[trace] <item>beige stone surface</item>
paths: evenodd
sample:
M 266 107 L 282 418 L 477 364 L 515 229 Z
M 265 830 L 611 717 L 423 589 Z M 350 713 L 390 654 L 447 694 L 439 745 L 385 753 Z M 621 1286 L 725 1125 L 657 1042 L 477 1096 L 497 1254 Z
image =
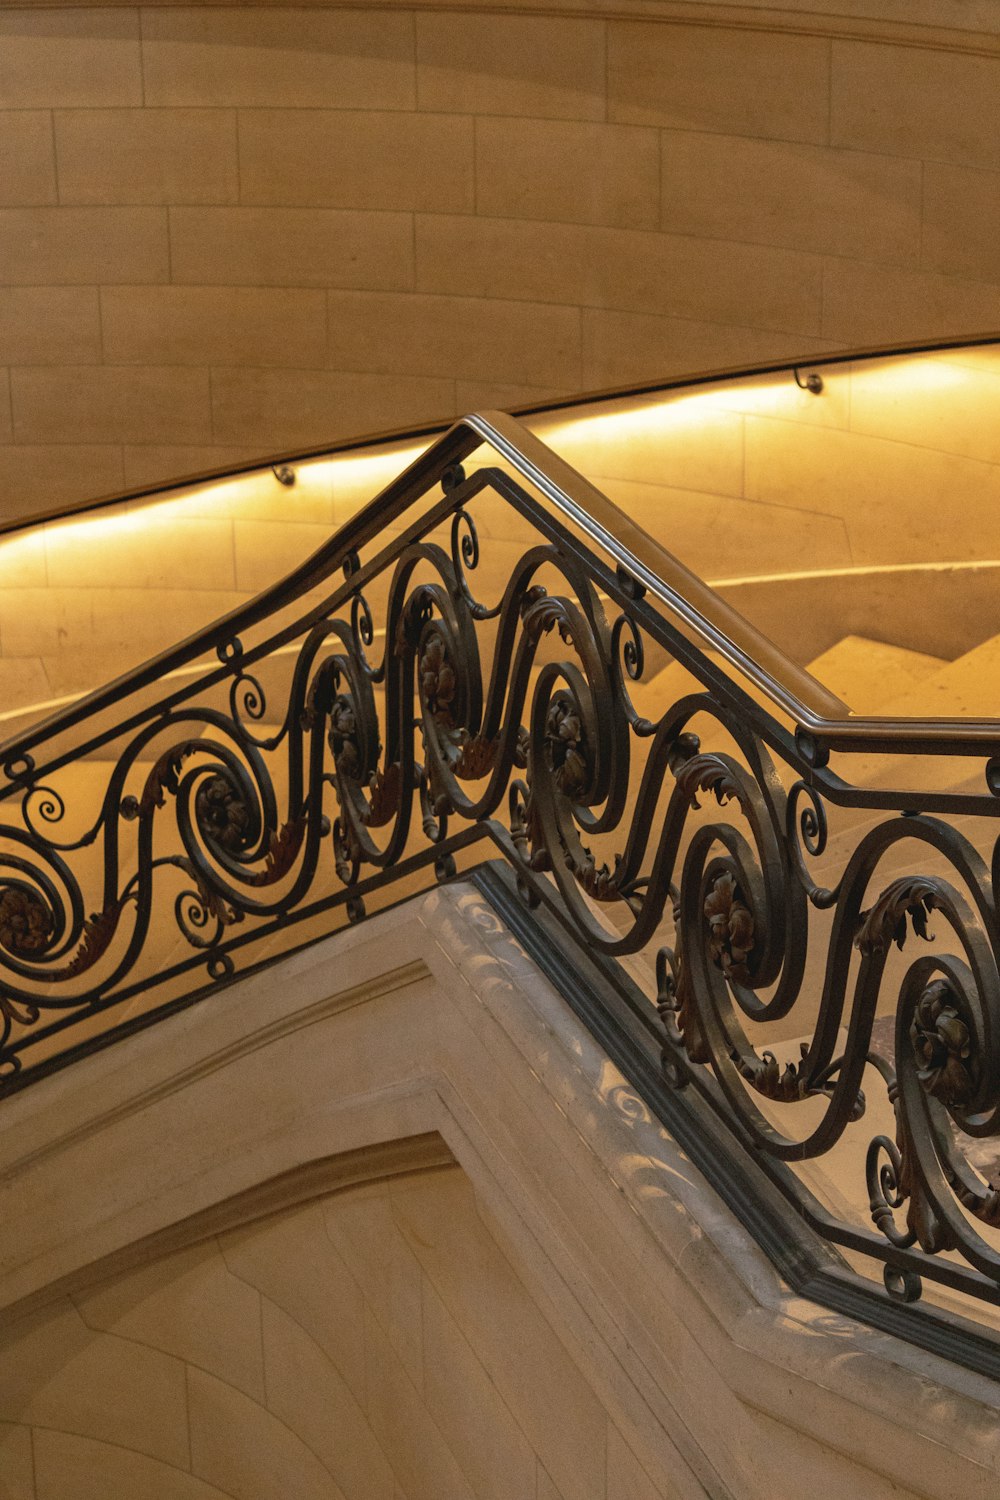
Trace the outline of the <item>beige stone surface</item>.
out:
M 905 360 L 852 365 L 850 372 L 850 424 L 852 431 L 930 450 L 940 454 L 953 454 L 995 466 L 1000 464 L 1000 439 L 994 418 L 1000 396 L 1000 366 L 983 363 L 975 367 L 962 362 L 962 355 L 948 352 L 909 367 Z M 976 509 L 976 498 L 970 493 L 956 509 Z
M 984 462 L 876 438 L 816 428 L 798 430 L 794 447 L 786 442 L 782 423 L 756 417 L 748 421 L 746 496 L 775 504 L 793 505 L 844 517 L 848 527 L 854 564 L 887 564 L 993 557 L 995 548 L 982 522 L 1000 485 L 1000 470 Z M 947 537 L 943 542 L 939 520 L 941 506 L 948 508 L 949 522 Z
M 907 693 L 921 698 L 921 685 L 930 680 L 946 665 L 940 658 L 891 646 L 879 641 L 849 635 L 809 664 L 809 671 L 858 714 L 881 714 L 887 711 L 888 701 Z
M 36 1500 L 31 1428 L 14 1423 L 0 1422 L 0 1495 L 5 1500 Z
M 85 379 L 78 370 L 50 367 L 24 368 L 14 371 L 12 389 L 15 435 L 19 442 L 29 444 L 99 441 L 116 442 L 210 441 L 212 434 L 208 370 L 185 369 L 162 366 L 127 368 L 104 366 L 88 370 Z
M 238 474 L 219 480 L 209 479 L 189 487 L 182 486 L 163 502 L 162 513 L 169 513 L 174 506 L 181 515 L 202 516 L 211 519 L 226 517 L 234 521 L 275 520 L 293 519 L 297 522 L 331 522 L 334 514 L 331 475 L 337 468 L 337 460 L 320 458 L 290 464 L 295 482 L 290 488 L 279 481 L 268 461 L 253 460 L 248 450 L 237 450 L 247 467 Z
M 341 372 L 252 370 L 226 367 L 213 372 L 212 386 L 214 438 L 221 443 L 249 444 L 255 441 L 272 448 L 282 444 L 308 444 L 446 417 L 453 407 L 453 382 L 434 378 L 402 375 L 384 378 L 369 374 L 346 374 Z
M 298 1436 L 259 1405 L 221 1381 L 194 1368 L 188 1368 L 188 1381 L 191 1434 L 191 1468 L 195 1475 L 215 1485 L 235 1500 L 274 1500 L 275 1495 L 292 1494 L 305 1500 L 343 1500 L 343 1493 L 327 1469 Z
M 428 409 L 395 382 L 410 375 L 456 383 L 436 415 L 479 404 L 479 389 L 501 402 L 862 344 L 1000 325 L 995 242 L 995 80 L 1000 60 L 953 48 L 945 31 L 920 28 L 920 47 L 887 44 L 914 15 L 896 4 L 893 32 L 864 33 L 869 0 L 856 0 L 834 26 L 812 0 L 806 20 L 760 14 L 750 26 L 694 24 L 691 12 L 641 20 L 555 15 L 254 6 L 154 6 L 142 11 L 46 7 L 5 11 L 0 29 L 0 363 L 16 375 L 39 366 L 191 366 L 227 386 L 230 370 L 289 369 L 289 398 L 218 431 L 167 430 L 174 408 L 122 437 L 107 388 L 71 401 L 73 438 L 19 442 L 52 456 L 5 455 L 0 465 L 0 514 L 30 514 L 47 488 L 54 503 L 105 490 L 104 473 L 155 480 L 193 449 L 282 450 L 356 431 L 322 408 L 301 414 L 312 371 L 374 375 L 383 392 L 352 378 L 361 428 L 424 420 Z M 330 340 L 315 296 L 330 289 Z M 107 448 L 98 463 L 76 461 L 78 447 Z
M 1000 171 L 944 166 L 929 162 L 925 168 L 923 256 L 925 264 L 933 270 L 993 282 L 1000 282 L 1000 251 L 997 246 L 1000 233 Z
M 425 1281 L 423 1290 L 424 1383 L 427 1407 L 477 1495 L 503 1500 L 520 1500 L 531 1495 L 538 1461 L 532 1447 L 475 1352 L 433 1288 Z
M 90 110 L 56 111 L 53 117 L 60 199 L 64 203 L 102 204 L 221 203 L 237 201 L 239 190 L 236 120 L 233 111 L 189 109 Z
M 360 1407 L 366 1402 L 364 1301 L 362 1292 L 332 1244 L 319 1206 L 312 1206 L 267 1220 L 249 1229 L 233 1229 L 221 1236 L 220 1245 L 227 1267 L 308 1333 L 338 1373 Z
M 951 565 L 940 564 L 899 571 L 891 565 L 784 576 L 779 589 L 757 579 L 734 581 L 723 590 L 727 601 L 803 665 L 838 643 L 846 631 L 950 660 L 979 644 L 985 632 L 1000 632 L 1000 613 L 997 608 L 997 566 L 992 562 Z
M 902 682 L 889 694 L 886 711 L 908 715 L 939 717 L 994 716 L 997 711 L 997 676 L 1000 665 L 1000 637 L 992 636 L 953 661 L 939 664 L 936 671 L 923 674 L 917 682 Z
M 605 478 L 602 488 L 626 514 L 700 576 L 712 581 L 744 576 L 749 569 L 759 574 L 850 565 L 852 555 L 847 526 L 841 517 L 811 513 L 791 505 L 772 505 L 671 487 Z
M 692 132 L 664 132 L 662 223 L 664 230 L 701 237 L 741 239 L 896 265 L 915 265 L 919 262 L 922 163 L 868 153 Z
M 856 374 L 869 368 L 862 362 L 826 363 L 820 356 L 799 366 L 732 380 L 723 380 L 709 386 L 704 392 L 704 405 L 752 415 L 770 416 L 786 422 L 845 429 L 851 428 Z M 819 396 L 797 383 L 812 372 L 821 373 L 823 386 Z M 889 367 L 885 361 L 879 361 L 878 366 L 882 371 Z M 794 444 L 794 436 L 790 431 L 788 440 Z M 891 367 L 902 369 L 902 362 Z
M 55 111 L 64 207 L 9 206 L 0 225 L 7 283 L 100 285 L 179 278 L 191 284 L 356 285 L 411 287 L 407 250 L 387 283 L 379 220 L 320 228 L 295 215 L 350 204 L 485 219 L 485 262 L 502 280 L 479 274 L 468 234 L 442 224 L 433 291 L 453 297 L 554 298 L 583 312 L 585 384 L 647 377 L 685 367 L 797 352 L 788 339 L 817 339 L 816 295 L 781 296 L 797 279 L 791 263 L 753 261 L 725 223 L 738 216 L 747 233 L 794 254 L 816 241 L 825 254 L 822 334 L 838 342 L 994 322 L 990 233 L 961 168 L 992 163 L 988 110 L 993 62 L 934 50 L 836 43 L 835 92 L 844 108 L 862 99 L 872 126 L 868 137 L 834 117 L 834 143 L 825 141 L 826 43 L 815 37 L 648 22 L 612 23 L 607 29 L 612 118 L 604 121 L 603 23 L 563 17 L 441 17 L 308 9 L 298 19 L 267 9 L 151 8 L 141 40 L 135 18 L 122 12 L 26 11 L 23 26 L 10 21 L 0 102 L 23 143 L 13 180 L 28 170 L 49 109 Z M 164 318 L 162 358 L 263 366 L 280 356 L 266 326 L 249 317 L 219 354 Z M 13 367 L 106 357 L 83 324 L 52 342 L 22 301 L 12 315 Z M 233 114 L 242 106 L 242 200 L 291 214 L 286 233 L 264 221 L 215 217 L 235 200 Z M 651 184 L 657 125 L 665 125 L 669 228 L 684 225 L 683 235 L 653 233 Z M 503 68 L 523 36 L 533 41 L 529 97 L 519 101 Z M 941 101 L 925 134 L 880 120 L 925 98 Z M 82 218 L 78 194 L 98 207 L 142 201 L 158 219 Z M 421 84 L 445 101 L 415 114 L 415 29 L 421 30 Z M 552 230 L 634 231 L 649 229 L 633 240 L 553 239 Z M 435 341 L 434 308 L 417 295 L 407 321 Z M 922 230 L 913 223 L 913 180 L 924 169 L 930 187 Z M 321 361 L 315 332 L 286 340 L 304 365 Z M 950 131 L 959 118 L 975 150 L 949 154 Z M 499 386 L 546 389 L 549 378 L 493 377 Z M 163 242 L 163 207 L 174 210 L 174 265 Z M 903 271 L 923 233 L 928 271 Z M 477 200 L 471 198 L 472 134 L 478 138 Z M 397 345 L 372 333 L 382 367 Z M 647 110 L 640 124 L 623 124 L 617 108 Z M 562 274 L 556 291 L 544 275 L 546 259 Z M 895 269 L 881 273 L 872 260 L 890 253 Z M 91 69 L 66 68 L 74 47 Z M 898 83 L 896 94 L 878 85 L 882 69 Z M 193 195 L 212 217 L 191 220 Z
M 218 618 L 241 602 L 244 596 L 223 590 L 142 590 L 123 586 L 113 589 L 48 589 L 14 588 L 0 590 L 0 636 L 6 653 L 15 656 L 59 656 L 67 640 L 73 640 L 77 649 L 118 651 L 122 669 L 177 641 L 172 625 L 182 616 L 192 629 Z
M 256 1291 L 231 1274 L 213 1241 L 174 1256 L 166 1269 L 158 1262 L 75 1297 L 75 1304 L 86 1325 L 166 1352 L 220 1378 L 257 1401 L 264 1400 L 264 1364 L 261 1337 L 260 1297 Z
M 779 334 L 771 330 L 659 315 L 584 307 L 582 313 L 583 363 L 583 388 L 598 390 L 646 379 L 650 381 L 784 357 L 809 356 L 841 346 L 815 336 Z
M 369 213 L 336 209 L 223 207 L 197 208 L 176 207 L 170 210 L 171 267 L 173 280 L 192 284 L 315 286 L 335 285 L 393 289 L 412 286 L 412 226 L 409 216 L 395 212 Z
M 164 10 L 153 8 L 144 14 L 143 46 L 145 102 L 152 106 L 205 104 L 254 106 L 370 108 L 374 99 L 380 109 L 412 109 L 415 91 L 412 20 L 406 15 L 346 10 L 176 7 Z
M 457 379 L 517 383 L 543 388 L 577 389 L 580 381 L 580 314 L 577 308 L 542 305 L 525 302 L 408 294 L 332 291 L 328 294 L 330 337 L 329 362 L 338 369 L 438 376 Z
M 5 369 L 0 372 L 0 443 L 8 443 L 12 441 L 13 435 L 12 412 L 9 370 Z
M 332 1202 L 324 1213 L 326 1231 L 343 1262 L 363 1292 L 368 1307 L 394 1349 L 403 1368 L 417 1392 L 424 1393 L 426 1361 L 423 1340 L 422 1274 L 418 1260 L 397 1230 L 387 1193 L 373 1191 Z
M 46 513 L 59 506 L 117 492 L 122 489 L 124 482 L 121 449 L 113 445 L 61 443 L 57 445 L 39 444 L 0 445 L 0 514 L 11 519 Z
M 132 489 L 164 484 L 187 475 L 195 475 L 218 468 L 232 468 L 261 458 L 264 445 L 241 447 L 230 445 L 123 445 L 124 485 Z
M 600 487 L 605 480 L 628 481 L 646 485 L 652 476 L 675 487 L 707 494 L 738 496 L 742 494 L 744 463 L 744 418 L 738 413 L 714 406 L 689 421 L 686 404 L 652 400 L 638 404 L 619 427 L 615 406 L 596 408 L 593 420 L 574 412 L 543 414 L 532 420 L 532 428 L 554 451 Z M 798 504 L 783 497 L 783 503 Z
M 536 1478 L 536 1500 L 563 1500 L 553 1482 L 542 1466 L 539 1463 Z
M 249 594 L 256 593 L 269 586 L 303 561 L 329 539 L 332 533 L 332 526 L 307 521 L 297 522 L 290 517 L 281 521 L 238 520 L 234 527 L 235 582 L 237 587 Z
M 106 1442 L 117 1443 L 179 1467 L 187 1467 L 188 1457 L 184 1366 L 179 1360 L 136 1342 L 89 1330 L 71 1304 L 65 1300 L 43 1312 L 23 1318 L 6 1328 L 0 1354 L 0 1419 L 42 1427 L 54 1427 Z
M 56 101 L 63 105 L 92 107 L 141 105 L 143 93 L 138 10 L 91 7 L 84 9 L 27 10 L 14 7 L 0 15 L 0 107 L 12 108 L 49 107 Z
M 101 331 L 98 293 L 94 287 L 25 287 L 0 287 L 0 362 L 12 364 L 96 364 L 101 358 Z
M 582 1499 L 603 1495 L 605 1466 L 605 1429 L 599 1402 L 567 1354 L 555 1331 L 537 1315 L 516 1275 L 486 1231 L 464 1210 L 470 1187 L 454 1174 L 444 1174 L 413 1191 L 394 1194 L 397 1221 L 433 1287 L 459 1328 L 475 1348 L 487 1374 L 560 1489 Z
M 590 226 L 542 224 L 503 219 L 417 215 L 416 224 L 417 286 L 419 290 L 564 303 L 741 323 L 791 332 L 819 333 L 821 264 L 817 256 L 787 249 Z
M 4 710 L 16 704 L 35 704 L 46 701 L 50 695 L 49 682 L 40 659 L 31 657 L 0 659 L 0 704 Z
M 572 394 L 569 390 L 555 390 L 537 386 L 488 381 L 472 381 L 456 380 L 455 411 L 457 415 L 490 409 L 508 410 L 521 405 L 537 404 L 541 405 L 554 399 Z
M 55 164 L 52 141 L 52 123 L 48 111 L 25 111 L 0 112 L 0 205 L 33 205 L 56 203 Z
M 659 227 L 659 133 L 654 129 L 572 121 L 482 117 L 476 120 L 476 209 L 482 215 L 650 229 Z
M 274 110 L 242 110 L 238 121 L 242 201 L 249 204 L 308 205 L 366 209 L 472 212 L 474 205 L 473 119 L 468 116 L 332 109 L 321 110 Z
M 671 1500 L 670 1495 L 657 1486 L 643 1469 L 616 1428 L 609 1423 L 607 1439 L 608 1445 L 607 1500 Z
M 112 1443 L 101 1442 L 58 1431 L 37 1428 L 34 1435 L 36 1459 L 36 1490 L 32 1492 L 33 1500 L 108 1500 L 112 1497 L 130 1500 L 224 1500 L 230 1492 L 208 1484 L 186 1471 Z
M 829 47 L 819 39 L 736 30 L 622 21 L 608 24 L 608 86 L 609 118 L 614 121 L 802 141 L 826 141 L 829 92 Z
M 5 282 L 12 285 L 65 284 L 98 284 L 106 282 L 146 283 L 168 280 L 169 266 L 166 212 L 161 208 L 135 208 L 62 206 L 58 208 L 0 209 L 0 264 Z
M 486 15 L 418 13 L 416 17 L 418 102 L 420 109 L 583 120 L 605 118 L 605 32 L 601 21 L 553 17 L 507 17 Z
M 859 347 L 925 338 L 940 338 L 991 331 L 1000 327 L 1000 286 L 924 271 L 900 270 L 843 260 L 829 261 L 824 272 L 822 333 L 826 338 L 840 341 L 845 347 Z
M 310 1331 L 268 1300 L 263 1301 L 263 1333 L 269 1409 L 304 1440 L 340 1486 L 346 1500 L 394 1500 L 394 1473 L 359 1403 L 334 1364 L 310 1335 Z M 285 1276 L 295 1275 L 290 1267 Z
M 4 586 L 44 587 L 47 579 L 44 530 L 39 527 L 3 537 L 0 541 L 0 564 Z
M 832 47 L 831 138 L 834 145 L 967 165 L 1000 167 L 1000 141 L 995 126 L 996 99 L 1000 83 L 1000 60 L 922 48 L 879 46 L 835 40 Z
M 244 363 L 302 368 L 323 364 L 326 351 L 326 309 L 323 291 L 285 288 L 165 286 L 161 287 L 106 287 L 101 289 L 101 314 L 104 355 L 109 364 L 238 365 Z
M 370 1310 L 366 1310 L 366 1373 L 370 1421 L 391 1464 L 411 1500 L 474 1500 L 474 1493 L 435 1423 L 427 1415 L 419 1394 L 399 1360 L 395 1350 Z
M 46 534 L 47 579 L 53 590 L 78 590 L 123 587 L 136 591 L 146 589 L 225 590 L 235 587 L 231 522 L 198 518 L 164 521 L 144 517 L 142 523 L 129 525 L 124 518 L 111 526 L 96 516 L 91 523 L 74 526 L 71 546 L 59 529 Z

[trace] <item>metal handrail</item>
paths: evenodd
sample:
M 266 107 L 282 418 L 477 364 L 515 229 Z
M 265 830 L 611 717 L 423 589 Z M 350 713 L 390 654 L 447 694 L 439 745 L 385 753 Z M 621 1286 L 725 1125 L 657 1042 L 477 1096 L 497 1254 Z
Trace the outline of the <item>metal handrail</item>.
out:
M 260 595 L 106 685 L 0 743 L 0 763 L 11 781 L 18 784 L 39 746 L 203 655 L 220 637 L 236 636 L 309 592 L 343 565 L 344 558 L 365 545 L 384 527 L 392 523 L 448 469 L 461 462 L 482 443 L 490 444 L 511 468 L 686 625 L 702 646 L 715 652 L 791 719 L 804 757 L 820 767 L 832 751 L 889 754 L 1000 754 L 1000 719 L 907 718 L 857 715 L 730 605 L 715 590 L 642 529 L 594 485 L 510 414 L 492 411 L 461 418 L 309 558 Z

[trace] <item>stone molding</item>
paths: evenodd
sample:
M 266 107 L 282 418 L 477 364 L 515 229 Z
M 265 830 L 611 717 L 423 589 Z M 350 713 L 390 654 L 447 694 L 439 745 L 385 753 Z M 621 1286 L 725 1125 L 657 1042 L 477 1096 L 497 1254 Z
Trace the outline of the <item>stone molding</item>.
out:
M 745 1499 L 790 1493 L 807 1449 L 812 1456 L 800 1477 L 834 1495 L 856 1493 L 857 1465 L 873 1479 L 870 1492 L 986 1500 L 998 1487 L 995 1385 L 790 1295 L 764 1258 L 473 890 L 454 885 L 339 935 L 37 1085 L 5 1104 L 0 1159 L 0 1324 L 71 1289 L 284 1205 L 364 1178 L 458 1162 L 503 1235 L 508 1256 L 651 1475 L 660 1475 L 665 1491 Z
M 495 14 L 533 14 L 625 20 L 646 20 L 670 24 L 820 36 L 993 56 L 1000 55 L 1000 18 L 990 0 L 842 0 L 836 10 L 827 9 L 827 0 L 789 0 L 773 5 L 722 3 L 717 0 L 512 0 L 467 0 L 463 3 L 442 4 L 440 0 L 383 0 L 363 7 L 367 10 L 419 10 Z M 137 9 L 129 0 L 67 0 L 57 5 L 48 0 L 0 0 L 0 11 L 47 9 Z M 356 0 L 250 0 L 251 5 L 269 8 L 359 9 Z M 175 5 L 175 0 L 145 0 L 144 8 Z M 192 9 L 211 8 L 211 0 L 197 0 Z

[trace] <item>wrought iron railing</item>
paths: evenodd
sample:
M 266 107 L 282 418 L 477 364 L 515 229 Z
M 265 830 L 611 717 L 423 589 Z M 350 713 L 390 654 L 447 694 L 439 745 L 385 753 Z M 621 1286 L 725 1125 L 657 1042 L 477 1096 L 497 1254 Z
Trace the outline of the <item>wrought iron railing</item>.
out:
M 763 1173 L 801 1224 L 856 1264 L 880 1264 L 889 1297 L 911 1303 L 926 1283 L 1000 1307 L 1000 1190 L 976 1164 L 976 1143 L 1000 1134 L 1000 939 L 995 902 L 1000 844 L 987 864 L 960 824 L 1000 812 L 1000 733 L 994 721 L 857 719 L 511 418 L 494 415 L 462 420 L 307 563 L 255 602 L 7 745 L 3 758 L 0 900 L 0 1059 L 6 1092 L 306 941 L 498 852 L 515 874 L 524 911 L 540 906 L 612 979 L 626 955 L 646 956 L 650 1004 L 636 1010 L 634 977 L 621 985 L 662 1059 L 662 1084 L 726 1126 L 726 1174 Z M 479 597 L 490 539 L 476 524 L 486 501 L 515 517 L 525 539 L 494 597 Z M 915 756 L 960 756 L 983 775 L 981 789 L 915 791 L 905 786 Z M 643 682 L 651 655 L 684 665 L 699 685 L 676 702 L 653 702 Z M 854 785 L 848 774 L 852 751 L 898 756 L 903 789 Z M 851 1140 L 861 1151 L 827 1196 L 813 1171 Z M 79 767 L 107 764 L 97 806 L 72 807 Z M 839 850 L 840 869 L 825 883 L 814 874 Z

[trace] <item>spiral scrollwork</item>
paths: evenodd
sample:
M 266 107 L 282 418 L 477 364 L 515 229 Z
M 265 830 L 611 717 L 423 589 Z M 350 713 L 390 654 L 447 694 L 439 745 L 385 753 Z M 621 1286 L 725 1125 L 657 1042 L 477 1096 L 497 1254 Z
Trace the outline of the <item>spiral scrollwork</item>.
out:
M 948 1280 L 958 1285 L 959 1265 L 1000 1287 L 1000 1092 L 1000 838 L 984 860 L 952 819 L 914 812 L 903 792 L 859 795 L 830 769 L 827 743 L 763 708 L 658 605 L 642 568 L 598 554 L 502 472 L 453 466 L 426 488 L 427 515 L 378 536 L 367 521 L 315 566 L 332 593 L 293 626 L 276 601 L 273 618 L 222 622 L 205 648 L 206 670 L 147 712 L 130 701 L 96 745 L 116 745 L 101 805 L 79 813 L 41 741 L 6 758 L 8 821 L 0 827 L 0 1074 L 21 1083 L 32 1043 L 161 981 L 160 969 L 195 991 L 235 976 L 245 944 L 273 953 L 301 919 L 359 922 L 407 880 L 452 880 L 467 849 L 488 844 L 511 863 L 524 901 L 549 907 L 612 976 L 626 957 L 646 979 L 649 1030 L 669 1084 L 701 1099 L 789 1193 L 799 1166 L 854 1147 L 851 1219 L 801 1193 L 795 1211 L 829 1237 L 883 1262 L 889 1296 L 912 1299 L 948 1253 Z M 496 598 L 478 599 L 491 539 L 475 522 L 482 491 L 512 502 L 533 533 Z M 695 687 L 676 702 L 659 701 L 656 674 L 665 660 L 681 662 Z M 867 807 L 874 815 L 843 833 L 839 805 Z M 995 758 L 986 767 L 986 790 L 994 800 L 1000 781 Z

